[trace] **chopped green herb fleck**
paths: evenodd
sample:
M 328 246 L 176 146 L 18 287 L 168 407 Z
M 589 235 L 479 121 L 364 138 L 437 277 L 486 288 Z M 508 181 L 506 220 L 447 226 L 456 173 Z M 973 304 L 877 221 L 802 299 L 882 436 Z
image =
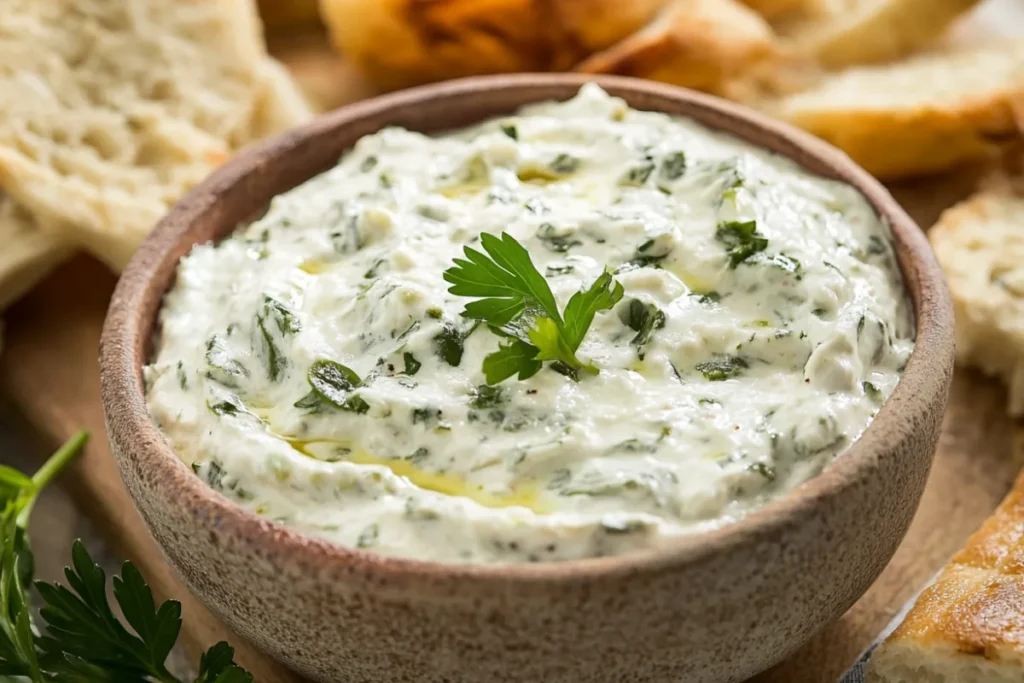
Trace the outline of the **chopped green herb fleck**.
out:
M 671 254 L 671 250 L 659 249 L 655 239 L 648 239 L 638 247 L 632 258 L 631 258 L 616 269 L 617 273 L 645 267 L 656 267 Z
M 232 388 L 237 387 L 239 378 L 248 376 L 250 372 L 237 360 L 232 358 L 218 335 L 214 335 L 207 341 L 206 350 L 206 360 L 210 368 L 207 376 L 222 384 Z
M 487 409 L 496 407 L 503 403 L 503 391 L 500 387 L 488 385 L 481 385 L 475 388 L 469 405 L 473 408 L 478 409 Z
M 378 163 L 378 157 L 371 155 L 365 158 L 361 163 L 359 168 L 361 172 L 368 172 L 372 170 L 376 167 Z
M 215 415 L 222 416 L 234 416 L 241 412 L 245 413 L 245 408 L 237 396 L 231 394 L 227 394 L 220 400 L 212 404 L 208 403 L 208 406 Z
M 749 368 L 749 363 L 744 358 L 737 356 L 729 356 L 716 358 L 697 364 L 696 369 L 703 374 L 705 378 L 711 381 L 721 381 L 735 377 L 742 374 L 743 370 Z
M 403 352 L 403 358 L 405 369 L 405 374 L 412 376 L 418 372 L 422 366 L 422 363 L 418 361 L 412 353 L 408 352 Z
M 863 381 L 862 387 L 866 395 L 874 402 L 879 403 L 883 402 L 884 396 L 879 388 L 869 381 Z
M 560 175 L 565 175 L 570 174 L 576 171 L 580 164 L 580 160 L 568 154 L 559 153 L 549 165 L 551 170 Z
M 374 523 L 365 528 L 360 534 L 357 540 L 357 548 L 367 548 L 376 545 L 379 535 L 379 529 L 378 525 Z
M 560 265 L 548 265 L 546 268 L 546 275 L 550 277 L 569 274 L 575 271 L 575 267 L 571 264 L 562 264 Z
M 646 304 L 637 299 L 631 299 L 622 314 L 620 318 L 629 328 L 637 332 L 630 343 L 638 348 L 638 354 L 641 361 L 645 355 L 643 348 L 649 341 L 655 330 L 663 328 L 666 323 L 666 316 L 662 311 L 652 304 Z
M 715 234 L 716 240 L 725 245 L 729 257 L 730 267 L 735 268 L 755 254 L 763 251 L 767 248 L 768 240 L 757 231 L 756 221 L 727 221 L 719 224 Z
M 752 463 L 748 468 L 749 471 L 756 473 L 760 475 L 770 482 L 774 481 L 777 475 L 775 468 L 762 461 Z
M 669 154 L 661 160 L 661 168 L 659 174 L 662 179 L 671 181 L 679 178 L 685 173 L 686 167 L 686 156 L 684 152 L 680 151 Z
M 461 362 L 464 349 L 464 337 L 452 323 L 447 322 L 443 324 L 441 331 L 433 339 L 435 349 L 438 355 L 447 363 L 453 367 L 458 367 Z
M 716 290 L 703 293 L 697 293 L 699 303 L 704 304 L 711 304 L 721 302 L 721 296 Z
M 640 186 L 644 185 L 653 173 L 655 166 L 653 162 L 648 161 L 640 165 L 631 168 L 619 179 L 618 184 L 621 186 Z
M 539 226 L 536 236 L 550 251 L 557 253 L 564 253 L 573 247 L 583 245 L 582 241 L 570 235 L 561 235 L 557 234 L 557 229 L 552 223 L 544 223 Z
M 314 393 L 321 399 L 336 408 L 352 412 L 363 413 L 368 412 L 369 406 L 361 397 L 351 392 L 364 384 L 356 373 L 342 364 L 326 359 L 319 359 L 312 364 L 307 374 L 307 379 Z M 313 401 L 308 395 L 296 403 L 296 407 L 314 408 Z
M 500 124 L 500 131 L 513 140 L 518 141 L 518 134 L 517 127 L 513 124 Z

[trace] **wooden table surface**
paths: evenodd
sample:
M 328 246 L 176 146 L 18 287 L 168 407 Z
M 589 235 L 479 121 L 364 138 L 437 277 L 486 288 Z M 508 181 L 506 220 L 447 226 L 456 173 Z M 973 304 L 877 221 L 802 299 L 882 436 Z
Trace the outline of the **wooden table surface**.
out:
M 54 488 L 36 510 L 32 529 L 41 577 L 56 580 L 72 539 L 82 535 L 111 571 L 117 567 L 112 557 L 130 557 L 144 571 L 159 596 L 181 599 L 186 623 L 181 642 L 193 661 L 197 652 L 223 637 L 239 647 L 239 660 L 254 672 L 259 683 L 295 683 L 300 680 L 231 634 L 201 605 L 182 588 L 138 518 L 118 478 L 106 444 L 98 395 L 97 341 L 114 277 L 95 261 L 81 256 L 69 263 L 8 314 L 8 346 L 0 357 L 0 384 L 9 402 L 0 408 L 0 442 L 4 446 L 0 461 L 29 470 L 45 451 L 81 427 L 95 435 L 82 460 L 62 479 L 67 493 Z M 958 370 L 931 479 L 908 537 L 880 579 L 850 611 L 783 664 L 755 679 L 756 683 L 826 683 L 833 682 L 996 506 L 1017 473 L 1024 429 L 1004 416 L 1005 394 L 996 382 Z M 297 34 L 271 38 L 272 51 L 287 63 L 311 98 L 323 109 L 370 95 L 370 88 L 323 46 L 322 35 Z M 893 192 L 923 227 L 931 226 L 940 211 L 972 191 L 980 169 L 970 168 L 943 177 L 895 187 Z M 987 0 L 976 17 L 957 31 L 957 42 L 978 40 L 996 33 L 1024 36 L 1024 4 L 1016 0 Z

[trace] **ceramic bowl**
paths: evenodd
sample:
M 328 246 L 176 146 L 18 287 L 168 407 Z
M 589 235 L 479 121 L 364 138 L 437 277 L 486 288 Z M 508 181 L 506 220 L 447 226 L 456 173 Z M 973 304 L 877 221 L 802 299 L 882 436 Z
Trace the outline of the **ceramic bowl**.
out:
M 563 74 L 474 78 L 406 91 L 342 108 L 239 154 L 181 201 L 152 232 L 123 274 L 112 300 L 101 341 L 102 395 L 112 447 L 125 482 L 149 528 L 188 587 L 224 621 L 263 650 L 312 680 L 387 683 L 527 683 L 679 681 L 705 683 L 738 682 L 780 661 L 853 604 L 877 577 L 906 533 L 928 475 L 951 380 L 953 357 L 952 310 L 942 275 L 922 233 L 879 183 L 830 145 L 739 106 L 693 92 L 631 79 Z M 595 80 L 635 108 L 683 115 L 789 157 L 813 172 L 857 186 L 893 229 L 899 262 L 916 311 L 917 343 L 900 383 L 859 440 L 820 475 L 747 518 L 712 532 L 683 538 L 670 547 L 630 555 L 537 565 L 461 566 L 385 557 L 307 537 L 240 508 L 201 482 L 174 454 L 148 416 L 140 371 L 149 354 L 162 297 L 173 280 L 177 261 L 197 243 L 220 239 L 264 210 L 269 199 L 328 169 L 357 139 L 390 124 L 427 132 L 459 128 L 540 100 L 570 98 L 586 80 Z

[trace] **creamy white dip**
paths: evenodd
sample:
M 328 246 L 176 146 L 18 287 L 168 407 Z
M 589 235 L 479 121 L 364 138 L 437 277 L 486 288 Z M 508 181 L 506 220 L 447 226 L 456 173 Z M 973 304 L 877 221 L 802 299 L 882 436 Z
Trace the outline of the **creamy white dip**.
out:
M 722 525 L 784 494 L 818 472 L 856 440 L 894 387 L 913 347 L 912 317 L 885 226 L 854 188 L 809 174 L 787 160 L 687 120 L 632 109 L 591 84 L 570 101 L 542 105 L 439 138 L 392 128 L 364 138 L 333 169 L 274 199 L 266 215 L 217 245 L 198 245 L 180 263 L 176 282 L 165 300 L 153 363 L 144 369 L 150 413 L 180 457 L 214 488 L 251 510 L 307 533 L 379 553 L 443 561 L 534 562 L 617 554 Z M 459 315 L 469 300 L 449 294 L 441 275 L 481 234 L 505 231 L 524 245 L 561 304 L 607 269 L 626 290 L 616 308 L 598 313 L 577 354 L 600 370 L 575 380 L 547 366 L 531 378 L 486 387 L 481 363 L 501 338 Z M 313 391 L 307 373 L 324 360 L 344 364 L 361 380 L 340 410 Z

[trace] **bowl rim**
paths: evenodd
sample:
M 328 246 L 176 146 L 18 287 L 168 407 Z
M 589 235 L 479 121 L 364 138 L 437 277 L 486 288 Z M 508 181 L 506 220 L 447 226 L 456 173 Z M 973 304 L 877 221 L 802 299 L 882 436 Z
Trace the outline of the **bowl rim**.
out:
M 702 93 L 634 78 L 569 74 L 522 74 L 473 77 L 413 88 L 347 105 L 244 149 L 187 194 L 155 227 L 131 260 L 117 283 L 103 328 L 100 348 L 101 390 L 110 441 L 132 434 L 131 443 L 113 444 L 123 478 L 128 482 L 126 468 L 159 468 L 161 486 L 173 488 L 192 519 L 204 519 L 225 536 L 288 558 L 289 566 L 348 577 L 360 576 L 376 581 L 414 576 L 435 581 L 457 581 L 464 586 L 498 587 L 510 581 L 538 583 L 614 580 L 643 571 L 660 573 L 684 565 L 704 562 L 754 537 L 780 532 L 799 518 L 813 515 L 818 506 L 869 479 L 894 435 L 911 439 L 931 396 L 946 390 L 953 356 L 952 305 L 943 277 L 923 232 L 881 184 L 839 150 L 809 134 L 740 105 Z M 754 512 L 710 530 L 681 535 L 655 547 L 612 556 L 543 563 L 452 563 L 385 555 L 339 545 L 285 526 L 241 507 L 203 482 L 175 454 L 150 417 L 145 400 L 141 369 L 148 342 L 140 333 L 157 329 L 158 305 L 149 324 L 134 312 L 142 306 L 151 282 L 185 237 L 188 225 L 214 208 L 216 193 L 244 181 L 246 175 L 271 157 L 285 158 L 296 142 L 326 131 L 337 130 L 436 98 L 456 101 L 493 89 L 565 88 L 568 95 L 589 81 L 617 94 L 628 93 L 678 101 L 713 118 L 729 119 L 747 132 L 726 131 L 762 148 L 786 147 L 833 171 L 834 177 L 854 186 L 890 226 L 906 290 L 913 301 L 916 344 L 897 386 L 856 441 L 820 473 Z M 750 140 L 751 135 L 762 135 L 769 142 Z M 803 167 L 801 159 L 780 151 Z

